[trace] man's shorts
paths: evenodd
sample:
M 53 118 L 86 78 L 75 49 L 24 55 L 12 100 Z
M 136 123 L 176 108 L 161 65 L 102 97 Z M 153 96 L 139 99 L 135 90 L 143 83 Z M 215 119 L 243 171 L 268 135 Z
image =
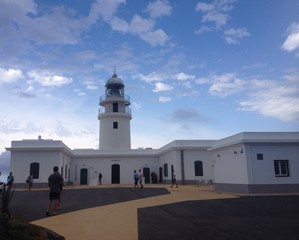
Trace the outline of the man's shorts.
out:
M 49 194 L 49 198 L 51 201 L 54 200 L 59 200 L 60 196 L 60 193 L 58 192 L 50 192 Z

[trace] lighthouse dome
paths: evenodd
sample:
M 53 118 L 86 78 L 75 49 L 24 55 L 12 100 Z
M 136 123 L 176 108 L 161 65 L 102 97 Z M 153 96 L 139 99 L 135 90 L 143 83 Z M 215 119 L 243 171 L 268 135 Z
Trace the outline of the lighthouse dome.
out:
M 109 86 L 113 85 L 117 85 L 124 86 L 124 84 L 122 80 L 122 79 L 119 78 L 115 72 L 110 79 L 108 79 L 106 83 L 106 87 Z

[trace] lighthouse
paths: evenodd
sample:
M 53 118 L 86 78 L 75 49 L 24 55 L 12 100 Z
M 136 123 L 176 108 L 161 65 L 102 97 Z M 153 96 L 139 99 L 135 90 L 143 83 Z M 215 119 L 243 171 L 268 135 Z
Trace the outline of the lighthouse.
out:
M 100 123 L 99 144 L 99 149 L 131 149 L 130 122 L 132 118 L 130 106 L 130 100 L 129 96 L 125 95 L 125 86 L 122 80 L 118 77 L 115 71 L 111 78 L 107 80 L 105 87 L 105 94 L 100 97 L 99 103 L 100 107 L 98 117 Z

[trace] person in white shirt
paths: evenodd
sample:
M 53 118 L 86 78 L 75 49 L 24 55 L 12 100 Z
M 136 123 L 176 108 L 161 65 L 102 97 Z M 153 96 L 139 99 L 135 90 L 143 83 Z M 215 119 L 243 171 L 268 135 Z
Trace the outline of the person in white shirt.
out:
M 143 187 L 143 183 L 142 185 L 143 179 L 143 175 L 140 169 L 139 172 L 139 181 L 140 187 L 142 190 Z

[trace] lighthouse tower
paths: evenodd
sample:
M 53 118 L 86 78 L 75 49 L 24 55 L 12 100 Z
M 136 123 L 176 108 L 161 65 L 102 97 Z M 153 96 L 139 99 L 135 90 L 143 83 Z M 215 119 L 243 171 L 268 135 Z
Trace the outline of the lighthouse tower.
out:
M 103 107 L 100 108 L 98 118 L 100 122 L 99 149 L 131 149 L 130 124 L 130 120 L 132 119 L 130 105 L 130 101 L 129 96 L 125 95 L 125 91 L 124 90 L 125 86 L 122 80 L 114 73 L 111 78 L 106 82 L 105 89 L 105 95 L 100 97 L 99 105 Z

